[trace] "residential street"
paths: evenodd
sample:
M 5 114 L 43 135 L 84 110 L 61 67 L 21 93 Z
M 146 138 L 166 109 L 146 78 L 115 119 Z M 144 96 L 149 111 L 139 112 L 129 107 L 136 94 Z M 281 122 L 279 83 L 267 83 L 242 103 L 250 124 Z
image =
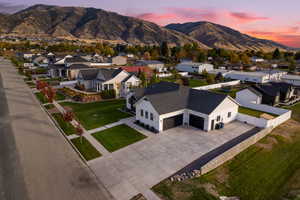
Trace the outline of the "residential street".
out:
M 0 59 L 0 199 L 3 200 L 91 200 L 97 200 L 114 199 L 104 188 L 100 182 L 88 167 L 80 160 L 78 156 L 62 135 L 54 126 L 45 112 L 41 109 L 39 104 L 23 81 L 21 76 L 17 75 L 17 70 L 7 61 Z

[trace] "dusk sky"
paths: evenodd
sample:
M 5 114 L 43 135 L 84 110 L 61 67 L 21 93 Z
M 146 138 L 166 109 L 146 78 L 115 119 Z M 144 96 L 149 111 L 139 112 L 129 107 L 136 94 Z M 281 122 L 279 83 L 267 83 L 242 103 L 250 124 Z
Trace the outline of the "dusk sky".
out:
M 249 1 L 243 0 L 211 0 L 207 1 L 195 0 L 152 0 L 148 1 L 138 0 L 14 0 L 12 1 L 0 2 L 0 12 L 4 10 L 8 12 L 38 3 L 43 4 L 70 6 L 75 6 L 94 7 L 117 12 L 125 15 L 137 17 L 146 20 L 154 22 L 160 25 L 165 25 L 169 23 L 179 23 L 195 21 L 208 21 L 228 26 L 236 29 L 244 33 L 261 38 L 270 39 L 294 47 L 300 47 L 300 11 L 299 13 L 300 4 L 300 0 L 253 0 Z

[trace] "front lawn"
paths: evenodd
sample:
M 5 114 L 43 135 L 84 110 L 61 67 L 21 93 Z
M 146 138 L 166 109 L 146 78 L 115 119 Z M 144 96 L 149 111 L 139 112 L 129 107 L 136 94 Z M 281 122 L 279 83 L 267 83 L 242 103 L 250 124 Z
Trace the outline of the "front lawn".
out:
M 43 104 L 48 103 L 48 101 L 46 97 L 40 92 L 36 92 L 38 93 L 35 93 L 35 95 L 39 101 Z
M 265 113 L 270 115 L 274 117 L 278 117 L 277 116 L 276 114 L 268 113 L 261 111 L 256 110 L 244 107 L 241 107 L 240 105 L 238 112 L 244 114 L 252 116 L 259 118 L 260 118 L 261 115 Z
M 114 100 L 112 101 L 99 102 L 91 103 L 77 103 L 65 102 L 60 104 L 63 106 L 67 106 L 72 108 L 76 116 L 85 129 L 90 130 L 96 128 L 115 122 L 119 121 L 121 119 L 126 118 L 131 116 L 130 114 L 119 111 L 118 109 L 122 108 L 126 105 L 124 100 Z
M 52 104 L 48 104 L 44 106 L 47 110 L 49 110 L 54 108 L 54 105 Z
M 82 144 L 80 137 L 76 138 L 71 140 L 71 141 L 75 146 L 84 158 L 88 161 L 96 158 L 101 156 L 101 155 L 90 143 L 86 138 L 82 137 Z
M 243 200 L 296 200 L 297 195 L 300 195 L 300 123 L 292 120 L 290 120 L 277 128 L 269 135 L 234 158 L 206 175 L 181 182 L 171 182 L 167 179 L 154 187 L 154 191 L 160 195 L 163 200 L 174 200 L 178 199 L 182 200 L 199 199 L 214 199 L 206 196 L 208 192 L 216 196 L 236 196 Z M 198 192 L 199 196 L 195 197 L 194 192 Z
M 110 128 L 93 134 L 91 135 L 97 139 L 108 151 L 112 152 L 122 148 L 129 145 L 146 138 L 146 136 L 131 128 L 126 125 L 120 125 L 112 128 Z
M 74 126 L 70 123 L 64 120 L 62 114 L 60 113 L 55 113 L 51 115 L 53 116 L 53 117 L 57 122 L 66 135 L 69 135 L 76 134 L 76 130 Z
M 58 101 L 65 100 L 66 99 L 64 95 L 58 92 L 57 94 L 56 92 L 55 100 Z

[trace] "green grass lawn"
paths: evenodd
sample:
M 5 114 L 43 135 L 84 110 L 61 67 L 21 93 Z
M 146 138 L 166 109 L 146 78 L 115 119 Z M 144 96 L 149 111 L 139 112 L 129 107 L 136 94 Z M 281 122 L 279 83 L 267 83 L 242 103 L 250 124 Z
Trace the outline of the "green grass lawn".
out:
M 295 104 L 297 105 L 286 107 L 283 108 L 287 109 L 292 110 L 292 118 L 300 122 L 300 103 Z
M 209 84 L 205 81 L 207 80 L 192 79 L 190 79 L 189 82 L 189 86 L 192 87 L 196 87 L 205 86 Z
M 35 83 L 31 81 L 26 81 L 26 83 L 29 87 L 34 88 L 35 87 Z
M 83 137 L 82 138 L 82 142 L 81 144 L 81 140 L 78 136 L 78 138 L 72 139 L 71 141 L 76 147 L 83 157 L 88 161 L 96 158 L 101 156 L 101 154 L 90 144 L 88 140 Z
M 49 110 L 54 108 L 54 105 L 53 104 L 49 104 L 44 106 L 47 110 Z
M 233 98 L 235 98 L 236 97 L 236 93 L 241 90 L 239 89 L 232 89 L 229 91 L 228 92 L 220 88 L 216 89 L 210 90 L 217 93 L 225 94 L 231 96 Z
M 146 136 L 131 128 L 126 125 L 120 125 L 115 127 L 107 129 L 103 131 L 92 134 L 108 151 L 112 152 L 122 148 L 129 145 L 146 138 Z
M 48 101 L 46 97 L 40 92 L 36 93 L 35 94 L 35 95 L 39 101 L 43 104 L 48 103 Z
M 238 112 L 244 114 L 252 116 L 259 118 L 260 118 L 261 115 L 265 113 L 270 115 L 274 117 L 278 117 L 277 116 L 276 114 L 268 113 L 252 109 L 243 107 L 240 106 Z
M 56 113 L 52 114 L 53 117 L 57 122 L 66 135 L 69 135 L 76 134 L 76 130 L 74 126 L 72 125 L 70 124 L 72 123 L 66 122 L 63 118 L 63 117 L 61 113 Z
M 111 101 L 99 102 L 92 103 L 88 103 L 82 104 L 78 103 L 74 103 L 66 102 L 60 104 L 63 106 L 68 106 L 72 108 L 76 116 L 85 129 L 90 130 L 96 128 L 115 122 L 119 121 L 121 119 L 126 118 L 131 116 L 130 114 L 122 112 L 117 109 L 119 109 L 125 106 L 125 101 L 123 100 L 115 100 Z
M 300 196 L 300 123 L 290 121 L 275 129 L 272 134 L 261 140 L 258 145 L 254 145 L 250 147 L 231 160 L 206 175 L 181 182 L 172 182 L 166 180 L 155 186 L 153 190 L 161 196 L 163 200 L 173 200 L 178 199 L 182 200 L 201 199 L 215 199 L 207 195 L 208 192 L 215 193 L 222 196 L 236 196 L 243 200 L 296 200 L 297 193 Z M 212 186 L 210 190 L 200 190 L 208 184 Z M 194 195 L 196 192 L 198 196 Z
M 66 99 L 64 95 L 60 93 L 56 93 L 55 100 L 58 101 L 65 100 Z

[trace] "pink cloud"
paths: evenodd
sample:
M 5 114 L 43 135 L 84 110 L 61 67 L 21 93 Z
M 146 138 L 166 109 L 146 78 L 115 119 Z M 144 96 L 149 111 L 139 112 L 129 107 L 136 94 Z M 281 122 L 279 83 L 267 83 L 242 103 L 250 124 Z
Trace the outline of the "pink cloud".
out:
M 266 17 L 262 17 L 254 15 L 254 14 L 242 12 L 231 12 L 229 13 L 230 17 L 231 17 L 237 20 L 241 23 L 247 23 L 255 21 L 265 20 L 269 20 L 271 18 Z

